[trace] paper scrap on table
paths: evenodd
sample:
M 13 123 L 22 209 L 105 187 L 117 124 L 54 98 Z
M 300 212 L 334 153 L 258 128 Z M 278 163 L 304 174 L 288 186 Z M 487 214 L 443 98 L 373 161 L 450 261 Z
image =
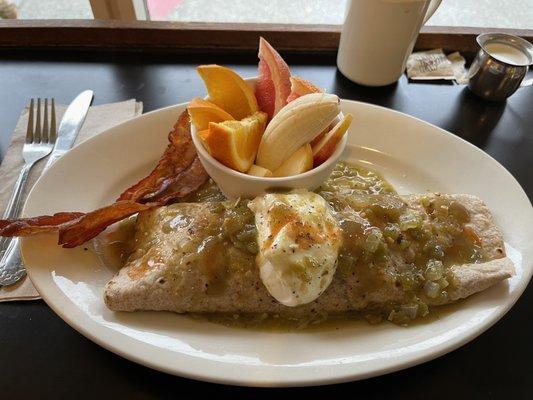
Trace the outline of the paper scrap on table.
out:
M 407 60 L 407 74 L 410 79 L 417 80 L 434 80 L 438 79 L 455 80 L 457 84 L 466 84 L 468 81 L 467 71 L 465 67 L 465 60 L 457 51 L 446 56 L 441 48 L 434 50 L 412 53 Z

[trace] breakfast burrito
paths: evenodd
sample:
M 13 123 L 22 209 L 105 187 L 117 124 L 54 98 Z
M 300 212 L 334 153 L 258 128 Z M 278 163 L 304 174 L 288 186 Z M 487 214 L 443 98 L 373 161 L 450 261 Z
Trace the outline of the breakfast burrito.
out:
M 351 167 L 345 165 L 316 192 L 300 191 L 267 194 L 250 200 L 179 203 L 142 212 L 137 217 L 132 250 L 125 265 L 105 287 L 104 298 L 108 307 L 114 311 L 165 310 L 183 313 L 263 313 L 293 318 L 355 311 L 378 314 L 400 324 L 427 315 L 429 307 L 453 302 L 483 290 L 513 275 L 513 263 L 506 257 L 502 236 L 488 209 L 479 198 L 469 195 L 432 194 L 400 196 L 385 182 L 375 178 L 370 187 L 362 188 L 360 179 L 346 177 Z

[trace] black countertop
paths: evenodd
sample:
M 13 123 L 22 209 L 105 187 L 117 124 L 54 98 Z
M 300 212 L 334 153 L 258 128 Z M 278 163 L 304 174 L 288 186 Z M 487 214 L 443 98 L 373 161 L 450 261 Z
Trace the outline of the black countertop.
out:
M 0 398 L 61 398 L 65 397 L 96 398 L 101 396 L 123 398 L 175 398 L 186 393 L 224 395 L 235 397 L 262 396 L 342 395 L 384 398 L 525 398 L 530 391 L 533 353 L 533 331 L 529 307 L 533 301 L 531 284 L 511 311 L 488 331 L 467 345 L 433 361 L 395 373 L 358 382 L 315 388 L 289 389 L 260 389 L 231 387 L 194 381 L 168 375 L 134 364 L 96 345 L 68 326 L 41 301 L 0 303 Z M 67 103 L 83 89 L 95 90 L 94 105 L 134 98 L 144 102 L 144 112 L 189 100 L 205 91 L 195 71 L 195 66 L 202 63 L 218 63 L 233 67 L 244 76 L 256 75 L 255 57 L 246 55 L 197 54 L 187 55 L 106 54 L 24 53 L 0 53 L 0 159 L 4 155 L 20 111 L 31 97 L 55 97 L 57 102 Z M 442 83 L 410 83 L 403 76 L 397 84 L 381 88 L 368 88 L 351 83 L 336 70 L 334 56 L 288 55 L 287 60 L 293 72 L 342 97 L 381 105 L 415 116 L 449 131 L 480 147 L 506 167 L 518 180 L 529 197 L 533 199 L 533 88 L 522 88 L 505 103 L 489 103 L 476 98 L 465 87 Z

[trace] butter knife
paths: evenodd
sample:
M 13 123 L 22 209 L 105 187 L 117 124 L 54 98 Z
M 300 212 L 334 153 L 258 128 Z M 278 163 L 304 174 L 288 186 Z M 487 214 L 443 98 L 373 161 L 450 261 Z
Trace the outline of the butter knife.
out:
M 43 170 L 43 173 L 54 163 L 69 150 L 71 149 L 80 130 L 84 122 L 93 98 L 93 91 L 87 90 L 78 95 L 70 104 L 64 114 L 59 126 L 57 139 L 54 147 Z
M 64 114 L 58 129 L 57 140 L 45 166 L 42 172 L 43 173 L 72 147 L 79 132 L 84 122 L 93 98 L 93 91 L 87 90 L 78 95 L 70 104 Z M 14 284 L 26 274 L 20 255 L 20 242 L 19 238 L 12 238 L 5 252 L 0 260 L 0 286 L 6 286 Z

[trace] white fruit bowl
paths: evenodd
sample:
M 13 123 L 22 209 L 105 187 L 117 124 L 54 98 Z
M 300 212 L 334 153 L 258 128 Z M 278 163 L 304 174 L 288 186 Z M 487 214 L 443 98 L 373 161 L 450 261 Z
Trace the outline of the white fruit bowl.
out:
M 344 135 L 338 144 L 333 154 L 322 164 L 304 173 L 292 176 L 284 177 L 259 177 L 245 174 L 230 168 L 224 165 L 211 156 L 205 148 L 195 126 L 191 123 L 191 135 L 200 160 L 203 166 L 209 175 L 216 183 L 225 196 L 230 199 L 237 198 L 252 198 L 270 191 L 277 189 L 295 189 L 300 188 L 313 190 L 320 186 L 324 180 L 328 178 L 343 152 L 347 144 L 348 134 Z M 256 78 L 249 78 L 245 80 L 253 89 L 255 86 Z M 337 122 L 344 116 L 340 113 L 338 117 L 332 122 Z

